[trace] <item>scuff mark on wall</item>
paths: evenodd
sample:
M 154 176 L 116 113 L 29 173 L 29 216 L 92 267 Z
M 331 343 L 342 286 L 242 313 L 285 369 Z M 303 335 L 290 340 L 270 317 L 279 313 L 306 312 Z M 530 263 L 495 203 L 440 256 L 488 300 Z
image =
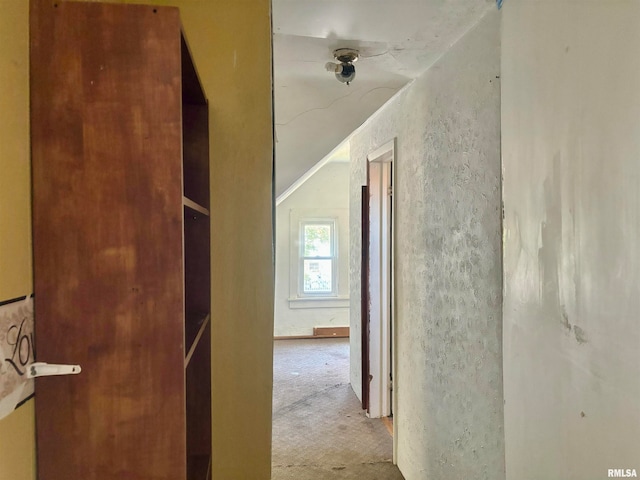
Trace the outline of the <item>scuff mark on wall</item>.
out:
M 587 343 L 588 339 L 585 331 L 580 327 L 574 324 L 573 329 L 576 340 L 579 344 L 583 344 Z
M 560 305 L 561 311 L 561 315 L 562 319 L 561 322 L 564 327 L 568 330 L 570 331 L 572 327 L 571 323 L 569 322 L 569 318 L 568 314 L 564 305 Z

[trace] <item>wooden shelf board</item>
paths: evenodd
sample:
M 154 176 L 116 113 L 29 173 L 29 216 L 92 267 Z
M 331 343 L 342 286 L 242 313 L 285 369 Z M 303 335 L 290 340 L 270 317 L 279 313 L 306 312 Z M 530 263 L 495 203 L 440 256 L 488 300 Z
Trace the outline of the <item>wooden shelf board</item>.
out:
M 184 365 L 186 369 L 192 357 L 205 330 L 210 319 L 210 314 L 208 314 L 202 323 L 195 338 L 189 348 L 188 352 L 185 358 L 185 362 Z
M 183 205 L 189 208 L 205 215 L 208 216 L 210 215 L 209 210 L 188 198 L 188 197 L 183 196 Z

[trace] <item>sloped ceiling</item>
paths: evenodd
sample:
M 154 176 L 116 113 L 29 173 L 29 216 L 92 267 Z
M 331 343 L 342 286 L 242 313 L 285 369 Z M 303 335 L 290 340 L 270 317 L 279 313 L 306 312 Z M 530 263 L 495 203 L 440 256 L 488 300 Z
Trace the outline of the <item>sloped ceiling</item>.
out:
M 494 0 L 273 0 L 275 125 L 276 131 L 276 196 L 281 194 L 328 154 L 405 85 L 425 71 L 462 36 L 491 8 L 496 8 Z M 360 57 L 356 64 L 356 79 L 348 86 L 338 81 L 324 69 L 325 62 L 333 61 L 333 50 L 345 47 L 358 48 Z

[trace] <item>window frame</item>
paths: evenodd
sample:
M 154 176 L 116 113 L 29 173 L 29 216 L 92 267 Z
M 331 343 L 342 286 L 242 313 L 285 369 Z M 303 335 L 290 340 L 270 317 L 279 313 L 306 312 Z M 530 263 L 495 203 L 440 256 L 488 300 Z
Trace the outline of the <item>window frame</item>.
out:
M 338 260 L 339 256 L 338 247 L 338 232 L 337 219 L 332 217 L 315 217 L 313 218 L 302 218 L 299 222 L 298 274 L 297 297 L 303 299 L 336 298 L 339 292 L 338 283 Z M 331 291 L 315 292 L 305 292 L 304 285 L 304 264 L 305 260 L 331 260 Z M 329 225 L 330 229 L 330 240 L 331 256 L 319 256 L 309 257 L 305 256 L 305 227 L 309 225 Z

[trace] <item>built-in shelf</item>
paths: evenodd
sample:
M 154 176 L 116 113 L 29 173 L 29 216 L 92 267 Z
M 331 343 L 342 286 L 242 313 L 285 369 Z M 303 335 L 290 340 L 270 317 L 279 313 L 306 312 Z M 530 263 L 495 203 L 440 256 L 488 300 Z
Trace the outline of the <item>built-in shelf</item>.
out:
M 195 202 L 188 198 L 184 196 L 183 197 L 183 205 L 204 215 L 209 216 L 210 214 L 208 209 Z
M 187 343 L 188 347 L 187 354 L 185 358 L 185 369 L 189 363 L 208 324 L 210 319 L 210 315 L 208 313 L 200 323 L 199 321 L 199 327 L 196 334 L 194 340 L 189 344 Z M 188 341 L 186 331 L 185 336 L 185 341 Z M 187 326 L 185 330 L 188 330 Z
M 211 460 L 210 455 L 193 455 L 189 456 L 187 460 L 188 468 L 187 480 L 210 480 Z
M 186 447 L 187 467 L 185 472 L 187 480 L 210 480 L 212 439 L 211 424 L 211 301 L 210 210 L 209 129 L 209 111 L 206 96 L 203 90 L 185 38 L 181 41 L 182 71 L 182 171 L 184 273 L 184 329 L 185 355 L 184 359 L 186 400 L 185 406 L 186 428 Z
M 101 478 L 121 478 L 124 464 L 130 479 L 208 480 L 212 447 L 211 394 L 211 253 L 209 139 L 209 107 L 182 29 L 178 8 L 89 1 L 74 2 L 30 0 L 30 85 L 33 204 L 34 282 L 39 311 L 47 313 L 38 324 L 38 350 L 46 356 L 53 346 L 91 372 L 106 362 L 113 366 L 90 379 L 79 375 L 67 381 L 43 382 L 38 388 L 36 437 L 38 441 L 38 473 L 41 478 L 80 479 L 99 468 Z M 100 412 L 105 422 L 93 422 L 90 412 L 103 402 L 113 407 Z M 68 332 L 60 330 L 60 322 L 73 326 L 73 342 L 65 342 Z M 69 75 L 69 65 L 83 65 L 86 75 Z M 77 96 L 91 76 L 91 95 Z M 72 114 L 74 129 L 58 120 Z M 46 295 L 52 284 L 65 295 Z M 82 262 L 67 262 L 68 256 L 82 254 Z M 77 349 L 79 343 L 91 342 L 91 349 Z M 149 411 L 164 412 L 149 422 Z M 105 244 L 117 255 L 103 255 Z M 130 368 L 129 360 L 135 357 L 138 368 Z M 75 98 L 71 103 L 59 102 L 59 98 Z M 138 354 L 144 338 L 144 355 Z M 102 441 L 117 435 L 119 441 Z M 89 288 L 77 289 L 78 281 Z M 90 309 L 91 323 L 85 320 Z

